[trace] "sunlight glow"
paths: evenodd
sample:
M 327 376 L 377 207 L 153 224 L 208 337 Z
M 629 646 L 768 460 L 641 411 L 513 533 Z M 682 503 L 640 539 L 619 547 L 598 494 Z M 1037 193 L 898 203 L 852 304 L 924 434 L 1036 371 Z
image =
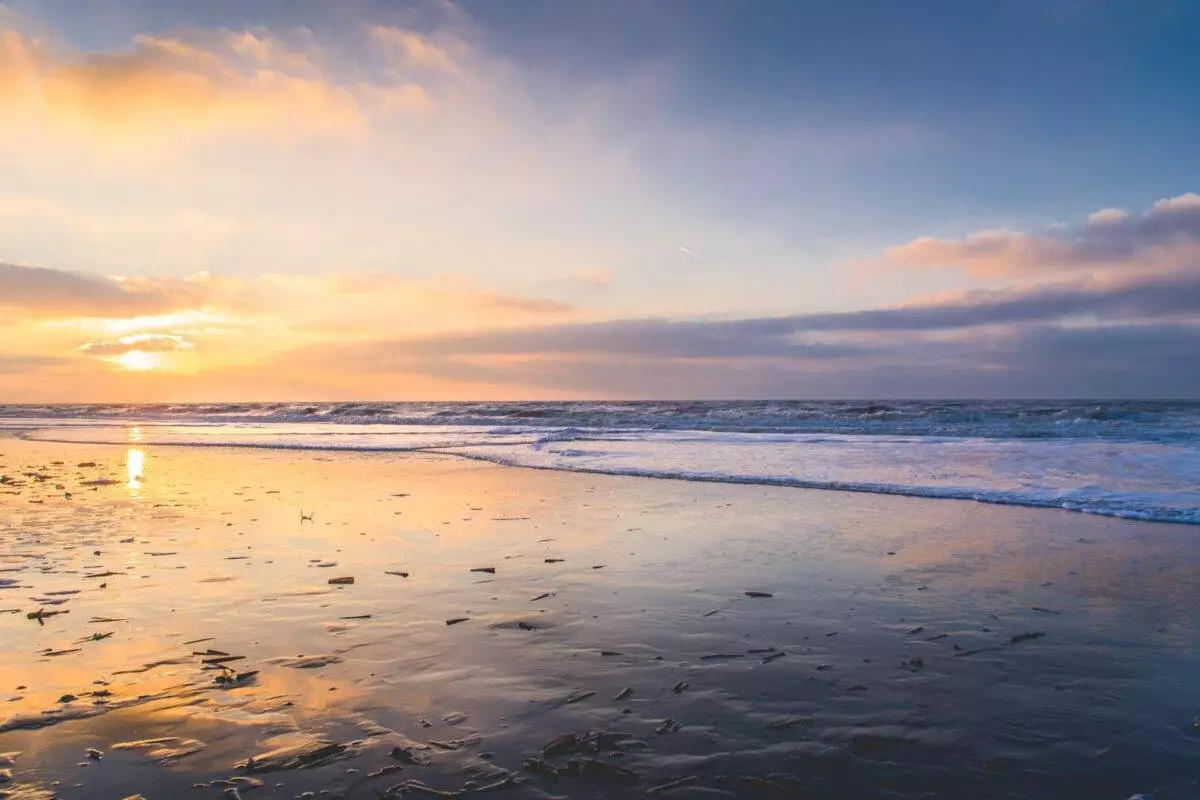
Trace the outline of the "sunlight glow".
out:
M 145 371 L 160 368 L 162 365 L 159 358 L 156 354 L 146 352 L 139 350 L 131 350 L 114 359 L 114 361 L 127 370 L 138 371 Z

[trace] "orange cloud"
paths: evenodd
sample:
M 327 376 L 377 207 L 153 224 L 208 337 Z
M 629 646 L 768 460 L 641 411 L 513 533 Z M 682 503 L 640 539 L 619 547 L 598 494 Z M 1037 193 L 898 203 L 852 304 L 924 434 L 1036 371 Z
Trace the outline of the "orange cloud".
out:
M 177 137 L 216 134 L 268 134 L 279 137 L 355 134 L 364 128 L 370 112 L 428 107 L 430 101 L 422 87 L 408 82 L 338 82 L 322 68 L 318 51 L 253 32 L 184 32 L 172 37 L 140 35 L 125 50 L 93 53 L 65 51 L 14 30 L 0 30 L 0 105 L 10 126 L 19 121 L 113 141 L 127 138 L 140 143 L 153 136 Z

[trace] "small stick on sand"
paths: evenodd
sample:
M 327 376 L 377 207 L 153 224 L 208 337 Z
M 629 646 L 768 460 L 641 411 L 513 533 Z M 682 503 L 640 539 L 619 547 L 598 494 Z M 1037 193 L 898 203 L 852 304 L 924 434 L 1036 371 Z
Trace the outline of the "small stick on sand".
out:
M 671 782 L 650 788 L 645 792 L 649 796 L 660 794 L 674 789 L 692 785 L 698 782 L 701 778 L 697 775 L 690 775 Z
M 582 701 L 594 696 L 597 692 L 591 691 L 585 692 L 576 692 L 567 697 L 563 702 L 564 705 L 569 704 L 574 704 Z

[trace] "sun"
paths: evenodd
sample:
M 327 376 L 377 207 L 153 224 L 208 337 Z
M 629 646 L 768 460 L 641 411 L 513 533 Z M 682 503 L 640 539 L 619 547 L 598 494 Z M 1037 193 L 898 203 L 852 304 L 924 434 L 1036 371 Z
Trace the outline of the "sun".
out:
M 131 350 L 114 359 L 119 364 L 125 369 L 133 371 L 145 371 L 159 368 L 161 365 L 159 358 L 153 353 L 149 353 L 139 350 Z

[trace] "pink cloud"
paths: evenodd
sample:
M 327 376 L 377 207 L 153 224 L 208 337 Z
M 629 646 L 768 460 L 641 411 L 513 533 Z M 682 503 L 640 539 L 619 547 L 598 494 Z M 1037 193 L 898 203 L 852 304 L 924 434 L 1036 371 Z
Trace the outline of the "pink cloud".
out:
M 969 274 L 988 277 L 1070 270 L 1141 272 L 1186 267 L 1200 257 L 1200 195 L 1190 193 L 1157 201 L 1148 211 L 1137 215 L 1111 207 L 1091 214 L 1083 225 L 1059 227 L 1033 233 L 1010 230 L 990 230 L 973 233 L 961 239 L 922 237 L 885 250 L 882 261 L 908 266 L 961 269 Z

